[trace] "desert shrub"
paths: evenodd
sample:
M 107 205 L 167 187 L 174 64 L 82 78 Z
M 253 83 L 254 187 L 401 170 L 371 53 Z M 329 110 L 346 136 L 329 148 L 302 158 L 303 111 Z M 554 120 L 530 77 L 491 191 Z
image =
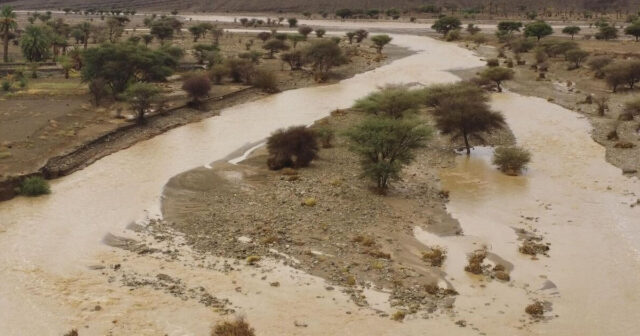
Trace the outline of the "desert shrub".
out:
M 464 97 L 470 101 L 483 102 L 488 102 L 488 97 L 482 89 L 476 84 L 469 82 L 460 82 L 452 84 L 447 84 L 433 85 L 426 88 L 417 93 L 421 103 L 427 106 L 436 108 L 443 104 L 446 101 L 454 99 L 457 97 Z
M 625 84 L 632 90 L 640 80 L 640 60 L 629 60 L 626 61 L 610 64 L 603 69 L 607 83 L 611 86 L 614 92 L 616 92 L 618 87 Z
M 548 57 L 548 56 L 544 48 L 536 48 L 534 51 L 534 57 L 536 61 L 537 64 L 541 64 L 547 61 Z
M 505 61 L 505 65 L 509 68 L 513 68 L 514 67 L 514 63 L 512 59 L 508 59 Z
M 452 30 L 447 33 L 445 37 L 445 40 L 450 42 L 460 40 L 461 36 L 460 30 L 456 29 L 457 30 Z
M 488 42 L 488 40 L 485 36 L 478 34 L 477 34 L 469 37 L 469 40 L 479 46 L 479 45 L 484 44 Z
M 500 65 L 500 63 L 498 59 L 496 58 L 491 58 L 493 59 L 488 59 L 486 62 L 488 67 L 496 67 Z
M 636 98 L 634 99 L 629 101 L 625 103 L 623 109 L 624 113 L 626 113 L 632 116 L 639 116 L 640 114 L 640 98 Z
M 445 259 L 447 253 L 445 249 L 435 246 L 437 247 L 432 247 L 422 252 L 422 259 L 425 261 L 429 262 L 432 266 L 436 267 L 440 267 Z
M 286 63 L 289 64 L 291 70 L 300 70 L 305 63 L 305 59 L 302 51 L 298 50 L 292 50 L 294 51 L 282 53 L 280 56 L 281 60 Z
M 183 82 L 182 89 L 187 92 L 191 99 L 191 104 L 198 105 L 202 99 L 209 95 L 209 92 L 211 89 L 211 83 L 209 79 L 206 75 L 195 75 L 189 77 Z
M 590 59 L 587 64 L 595 73 L 596 78 L 603 78 L 604 74 L 603 69 L 614 61 L 613 60 L 612 58 L 608 56 L 597 56 L 590 58 Z
M 539 317 L 543 315 L 544 313 L 544 306 L 542 302 L 537 301 L 532 304 L 528 305 L 525 309 L 525 312 L 530 315 L 534 317 Z
M 102 99 L 109 94 L 108 83 L 104 79 L 100 78 L 95 78 L 89 82 L 88 88 L 91 95 L 96 106 L 99 106 Z
M 351 142 L 350 149 L 361 157 L 362 175 L 375 181 L 378 189 L 382 194 L 387 190 L 389 181 L 393 179 L 398 179 L 403 167 L 413 161 L 415 150 L 424 146 L 431 135 L 431 129 L 415 121 L 403 119 L 397 119 L 374 117 L 369 117 L 358 125 L 348 130 L 346 134 Z
M 269 154 L 269 158 L 267 163 L 270 169 L 277 170 L 287 167 L 305 167 L 309 165 L 313 159 L 317 158 L 318 146 L 316 136 L 314 132 L 303 126 L 295 126 L 285 130 L 281 129 L 273 133 L 267 140 L 267 147 Z
M 581 65 L 587 58 L 589 56 L 589 52 L 582 50 L 578 49 L 574 49 L 567 52 L 566 55 L 567 61 L 571 62 L 575 68 L 579 68 Z
M 413 92 L 406 88 L 401 86 L 388 86 L 365 97 L 356 101 L 354 108 L 370 114 L 378 115 L 382 115 L 394 118 L 400 118 L 412 112 L 415 112 L 419 106 L 419 97 L 417 92 Z
M 209 71 L 209 76 L 210 80 L 214 82 L 216 84 L 220 84 L 222 83 L 222 79 L 230 74 L 230 70 L 227 65 L 223 64 L 215 64 Z
M 599 28 L 599 30 L 595 35 L 596 39 L 601 40 L 607 40 L 616 39 L 618 36 L 618 29 L 612 26 L 606 25 L 604 25 Z
M 242 82 L 249 85 L 252 76 L 255 71 L 254 64 L 250 60 L 237 58 L 230 58 L 225 61 L 225 65 L 229 70 L 229 74 L 234 82 Z
M 233 321 L 224 321 L 219 323 L 214 326 L 211 332 L 211 336 L 255 336 L 255 330 L 249 326 L 249 325 L 243 318 L 239 318 Z
M 510 43 L 511 48 L 514 53 L 524 53 L 528 52 L 534 48 L 535 46 L 535 40 L 530 39 L 526 38 L 520 38 L 522 39 L 517 39 L 514 41 Z
M 24 179 L 20 184 L 19 189 L 19 194 L 26 196 L 33 197 L 50 193 L 50 188 L 48 182 L 42 177 L 38 176 L 29 177 Z
M 252 84 L 256 87 L 267 93 L 275 93 L 279 91 L 278 86 L 276 75 L 272 72 L 264 70 L 257 70 L 254 74 L 252 78 Z
M 341 48 L 332 41 L 325 39 L 315 41 L 304 50 L 303 54 L 305 59 L 311 64 L 313 71 L 315 80 L 319 82 L 326 80 L 332 67 L 346 63 L 347 59 L 344 55 Z
M 6 92 L 10 90 L 11 88 L 11 84 L 10 82 L 5 80 L 5 81 L 2 82 L 2 90 Z
M 325 126 L 326 127 L 319 127 L 314 130 L 323 148 L 330 148 L 334 145 L 332 143 L 335 137 L 335 132 L 334 130 L 330 128 Z
M 487 252 L 484 248 L 473 252 L 468 257 L 468 264 L 465 268 L 465 271 L 475 274 L 482 274 L 484 269 L 484 265 L 482 264 L 487 256 Z
M 596 97 L 592 98 L 592 100 L 596 105 L 598 114 L 601 116 L 605 116 L 605 113 L 609 108 L 608 104 L 609 98 L 605 96 L 598 96 L 600 97 Z
M 158 98 L 160 91 L 155 85 L 148 83 L 135 83 L 130 85 L 122 95 L 128 102 L 132 108 L 137 114 L 137 121 L 140 125 L 145 122 L 145 113 Z
M 520 173 L 526 166 L 530 162 L 531 158 L 531 154 L 526 150 L 519 147 L 514 146 L 512 147 L 500 147 L 496 148 L 493 159 L 493 163 L 499 167 L 501 171 L 502 171 L 509 175 L 516 175 Z

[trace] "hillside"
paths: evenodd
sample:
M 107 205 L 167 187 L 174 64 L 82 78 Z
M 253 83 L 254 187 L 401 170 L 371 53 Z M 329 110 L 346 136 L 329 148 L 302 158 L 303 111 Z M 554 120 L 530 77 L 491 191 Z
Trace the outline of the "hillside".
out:
M 302 0 L 186 0 L 173 1 L 169 0 L 11 0 L 2 2 L 21 9 L 60 9 L 65 7 L 76 8 L 132 8 L 152 10 L 176 10 L 232 12 L 237 11 L 258 12 L 262 11 L 275 12 L 280 11 L 284 12 L 321 11 L 332 12 L 340 8 L 372 8 L 385 9 L 390 8 L 413 9 L 428 5 L 435 5 L 447 7 L 454 6 L 461 9 L 493 7 L 496 11 L 507 11 L 513 13 L 520 11 L 533 10 L 544 8 L 560 10 L 580 10 L 584 9 L 593 10 L 605 10 L 611 12 L 619 11 L 624 13 L 637 11 L 640 4 L 640 0 L 544 0 L 540 1 L 532 0 L 499 1 L 491 0 L 460 0 L 448 1 L 426 0 L 320 0 L 316 1 Z

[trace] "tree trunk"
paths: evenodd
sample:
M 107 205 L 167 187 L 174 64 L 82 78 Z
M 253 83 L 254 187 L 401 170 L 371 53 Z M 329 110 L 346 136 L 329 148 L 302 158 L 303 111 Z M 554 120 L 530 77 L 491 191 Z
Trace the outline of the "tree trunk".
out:
M 467 131 L 463 131 L 463 136 L 466 148 L 466 152 L 468 156 L 471 154 L 471 148 L 468 140 L 468 136 L 466 132 Z
M 88 42 L 89 38 L 88 34 L 86 34 L 84 40 L 84 50 L 86 50 L 88 46 Z
M 3 59 L 6 64 L 8 61 L 8 53 L 9 39 L 9 35 L 7 30 L 5 30 L 4 35 L 4 50 Z

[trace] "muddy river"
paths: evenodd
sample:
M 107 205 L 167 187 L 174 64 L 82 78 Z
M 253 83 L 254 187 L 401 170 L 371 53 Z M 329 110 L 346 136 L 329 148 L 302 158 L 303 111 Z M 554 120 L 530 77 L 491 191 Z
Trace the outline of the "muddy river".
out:
M 425 37 L 396 34 L 392 43 L 415 50 L 416 54 L 333 85 L 293 90 L 223 110 L 220 116 L 173 130 L 102 159 L 83 170 L 52 182 L 52 195 L 35 199 L 19 198 L 0 204 L 0 329 L 3 335 L 60 335 L 75 326 L 82 335 L 204 335 L 220 316 L 212 309 L 197 302 L 146 287 L 133 290 L 103 275 L 104 267 L 118 267 L 153 276 L 158 273 L 181 278 L 185 287 L 200 287 L 219 298 L 230 299 L 235 310 L 247 316 L 260 335 L 423 335 L 425 330 L 452 335 L 576 335 L 632 335 L 640 317 L 640 207 L 630 207 L 640 196 L 640 182 L 623 177 L 619 170 L 604 162 L 604 150 L 589 138 L 589 123 L 574 113 L 540 99 L 505 93 L 494 97 L 493 106 L 504 113 L 519 142 L 533 152 L 533 165 L 524 177 L 504 177 L 489 165 L 487 150 L 479 149 L 471 158 L 461 157 L 456 168 L 442 172 L 444 188 L 451 191 L 450 212 L 460 221 L 466 235 L 462 238 L 441 238 L 417 231 L 418 239 L 448 247 L 450 258 L 445 267 L 460 294 L 453 315 L 434 319 L 410 318 L 402 324 L 380 317 L 366 308 L 357 308 L 341 290 L 327 291 L 323 280 L 267 260 L 270 281 L 280 281 L 280 288 L 271 287 L 254 268 L 238 267 L 229 272 L 218 272 L 202 265 L 226 262 L 212 255 L 195 261 L 186 256 L 173 261 L 130 253 L 102 244 L 106 235 L 131 236 L 130 223 L 158 217 L 163 186 L 175 174 L 225 158 L 242 147 L 249 148 L 278 128 L 290 125 L 309 124 L 337 108 L 348 108 L 356 99 L 388 83 L 420 83 L 425 85 L 458 80 L 448 70 L 484 65 L 471 51 Z M 491 283 L 481 287 L 462 271 L 463 251 L 474 245 L 486 245 L 495 254 L 515 265 L 512 286 Z M 531 225 L 552 244 L 551 257 L 531 260 L 518 254 L 514 224 L 528 219 L 533 218 Z M 552 302 L 555 318 L 522 328 L 523 308 L 533 296 Z M 379 309 L 391 311 L 384 293 L 368 293 Z M 460 328 L 452 322 L 461 318 L 473 323 L 474 327 Z

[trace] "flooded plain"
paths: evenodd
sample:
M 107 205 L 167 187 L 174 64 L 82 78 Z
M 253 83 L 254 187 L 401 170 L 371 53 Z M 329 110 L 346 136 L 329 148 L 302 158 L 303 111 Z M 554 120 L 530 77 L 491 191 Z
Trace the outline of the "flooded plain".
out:
M 213 308 L 147 287 L 132 289 L 111 278 L 109 268 L 122 268 L 140 277 L 156 277 L 156 273 L 183 279 L 181 286 L 189 289 L 199 287 L 218 298 L 228 299 L 236 312 L 244 313 L 260 335 L 321 335 L 345 333 L 352 335 L 423 335 L 425 330 L 452 335 L 604 335 L 629 335 L 640 315 L 640 265 L 638 255 L 640 240 L 640 207 L 630 207 L 640 196 L 640 183 L 624 176 L 604 160 L 604 150 L 590 139 L 588 122 L 577 114 L 540 99 L 508 93 L 493 96 L 493 108 L 503 112 L 518 141 L 533 152 L 533 162 L 525 177 L 505 177 L 490 165 L 488 151 L 481 149 L 469 158 L 460 156 L 457 167 L 442 172 L 443 188 L 450 191 L 449 211 L 462 225 L 464 237 L 438 237 L 416 230 L 417 237 L 428 244 L 435 242 L 448 248 L 450 257 L 443 267 L 460 295 L 451 316 L 434 319 L 410 318 L 401 324 L 378 316 L 368 309 L 356 307 L 342 291 L 327 291 L 323 280 L 267 260 L 262 269 L 238 266 L 220 271 L 221 265 L 233 262 L 210 256 L 191 258 L 188 252 L 173 260 L 129 253 L 103 244 L 105 235 L 134 236 L 127 227 L 130 223 L 158 217 L 163 186 L 174 175 L 227 157 L 239 148 L 254 145 L 279 127 L 311 123 L 329 114 L 332 110 L 350 107 L 355 100 L 383 85 L 394 83 L 419 83 L 425 85 L 458 80 L 446 70 L 477 67 L 484 64 L 470 51 L 425 37 L 395 34 L 393 43 L 414 50 L 416 54 L 333 85 L 293 90 L 223 110 L 220 116 L 178 128 L 102 159 L 83 170 L 52 182 L 52 195 L 36 199 L 18 198 L 0 204 L 0 330 L 9 335 L 60 335 L 75 326 L 82 335 L 203 335 L 220 316 Z M 481 282 L 462 271 L 467 252 L 484 245 L 494 255 L 513 265 L 512 283 Z M 533 260 L 518 253 L 517 228 L 533 229 L 552 245 L 548 256 Z M 550 319 L 534 324 L 523 323 L 524 307 L 533 298 L 549 301 L 553 308 Z M 264 269 L 272 269 L 268 277 L 282 284 L 276 289 L 260 279 Z M 460 318 L 474 324 L 474 328 L 462 328 L 452 323 Z M 159 249 L 186 249 L 182 246 L 163 246 Z

